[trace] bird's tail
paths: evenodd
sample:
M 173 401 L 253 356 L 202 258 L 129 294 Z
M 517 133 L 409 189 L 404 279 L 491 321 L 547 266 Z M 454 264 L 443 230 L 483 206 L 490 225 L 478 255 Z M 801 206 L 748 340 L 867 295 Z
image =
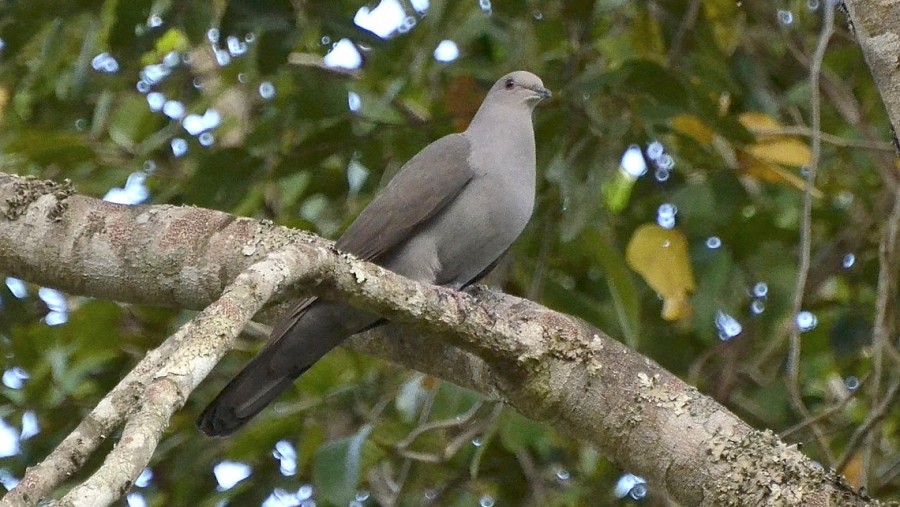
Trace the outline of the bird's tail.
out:
M 240 428 L 265 408 L 270 403 L 293 384 L 294 380 L 309 367 L 304 368 L 295 372 L 274 372 L 270 367 L 274 357 L 278 352 L 277 342 L 270 344 L 247 364 L 243 370 L 227 385 L 207 407 L 197 421 L 198 428 L 209 436 L 225 436 L 231 434 Z
M 302 303 L 275 329 L 271 340 L 218 395 L 203 412 L 197 422 L 198 428 L 209 436 L 226 436 L 236 431 L 261 411 L 279 395 L 290 387 L 296 378 L 349 336 L 374 325 L 380 319 L 376 316 L 341 303 L 317 300 Z

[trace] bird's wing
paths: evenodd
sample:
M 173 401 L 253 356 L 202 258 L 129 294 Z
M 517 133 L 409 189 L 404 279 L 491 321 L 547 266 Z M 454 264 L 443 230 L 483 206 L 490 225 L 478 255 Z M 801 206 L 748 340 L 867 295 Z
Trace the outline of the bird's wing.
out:
M 387 185 L 361 213 L 335 244 L 338 249 L 355 255 L 363 260 L 375 261 L 410 237 L 416 227 L 426 222 L 451 202 L 474 176 L 474 170 L 469 166 L 468 156 L 470 149 L 469 141 L 462 134 L 450 134 L 430 144 L 406 163 Z M 271 341 L 279 341 L 317 298 L 307 298 L 297 302 L 277 323 L 271 334 Z
M 277 322 L 273 328 L 269 338 L 269 343 L 274 343 L 284 337 L 287 333 L 307 310 L 311 304 L 318 299 L 315 297 L 307 297 L 296 302 L 290 308 Z
M 362 259 L 375 262 L 408 239 L 416 228 L 436 215 L 459 194 L 462 189 L 471 181 L 475 174 L 469 163 L 470 143 L 463 134 L 451 134 L 433 142 L 407 162 L 388 184 L 362 212 L 335 244 L 339 250 L 353 254 Z

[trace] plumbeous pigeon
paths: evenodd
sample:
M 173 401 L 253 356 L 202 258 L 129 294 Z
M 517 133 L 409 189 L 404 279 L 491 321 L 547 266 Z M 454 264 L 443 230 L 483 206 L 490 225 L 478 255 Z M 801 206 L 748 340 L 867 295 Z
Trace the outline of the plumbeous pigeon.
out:
M 532 114 L 537 103 L 551 95 L 537 75 L 519 70 L 503 76 L 491 88 L 467 129 L 461 133 L 448 135 L 428 145 L 404 165 L 336 242 L 337 248 L 414 280 L 460 289 L 485 276 L 525 228 L 534 206 L 536 161 Z M 318 360 L 351 335 L 376 325 L 382 318 L 340 302 L 309 298 L 298 302 L 275 327 L 267 345 L 215 398 L 198 420 L 198 427 L 209 436 L 230 435 L 262 410 Z

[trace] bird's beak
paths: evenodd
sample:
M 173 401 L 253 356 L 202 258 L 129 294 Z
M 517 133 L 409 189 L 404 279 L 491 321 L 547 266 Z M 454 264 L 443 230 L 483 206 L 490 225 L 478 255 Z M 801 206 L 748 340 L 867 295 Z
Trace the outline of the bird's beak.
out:
M 535 92 L 540 99 L 547 99 L 553 96 L 549 89 L 540 86 L 536 86 L 530 89 Z

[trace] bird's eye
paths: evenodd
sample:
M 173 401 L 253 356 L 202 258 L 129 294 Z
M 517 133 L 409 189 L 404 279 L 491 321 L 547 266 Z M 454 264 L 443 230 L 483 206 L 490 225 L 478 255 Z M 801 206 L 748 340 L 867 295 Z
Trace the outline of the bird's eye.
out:
M 511 90 L 514 88 L 515 84 L 514 80 L 512 78 L 508 78 L 505 82 L 504 86 L 507 90 Z

